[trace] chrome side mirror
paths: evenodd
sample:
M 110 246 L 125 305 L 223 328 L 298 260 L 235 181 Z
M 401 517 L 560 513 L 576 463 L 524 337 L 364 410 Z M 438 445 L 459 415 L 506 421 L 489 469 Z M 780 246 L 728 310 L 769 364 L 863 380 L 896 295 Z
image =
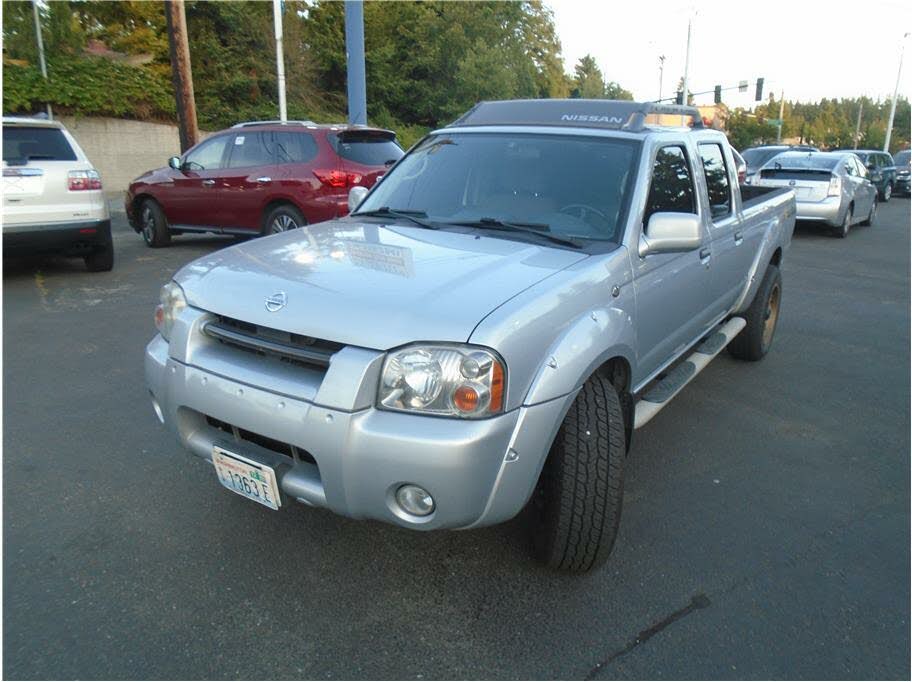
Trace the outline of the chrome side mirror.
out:
M 168 166 L 175 170 L 181 170 L 181 163 L 180 158 L 176 156 L 173 156 L 168 159 Z
M 350 189 L 348 196 L 348 207 L 349 213 L 354 212 L 361 204 L 369 191 L 366 187 L 360 186 L 355 186 Z
M 638 253 L 641 258 L 651 254 L 685 252 L 697 249 L 702 245 L 701 225 L 699 215 L 683 213 L 659 212 L 651 216 L 638 244 Z

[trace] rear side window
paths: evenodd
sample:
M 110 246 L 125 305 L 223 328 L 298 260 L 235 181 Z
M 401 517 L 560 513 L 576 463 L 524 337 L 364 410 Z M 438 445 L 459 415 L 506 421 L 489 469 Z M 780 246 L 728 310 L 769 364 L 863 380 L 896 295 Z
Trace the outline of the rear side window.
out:
M 245 131 L 234 136 L 230 149 L 228 168 L 240 168 L 270 165 L 275 163 L 275 156 L 273 152 L 273 144 L 271 144 L 271 133 Z
M 76 154 L 61 130 L 56 128 L 42 127 L 3 126 L 3 160 L 8 163 L 22 163 L 33 160 L 77 161 Z
M 660 149 L 657 153 L 654 165 L 652 180 L 643 223 L 647 223 L 652 214 L 659 212 L 696 213 L 693 184 L 686 153 L 681 146 L 668 146 Z
M 305 133 L 283 131 L 274 133 L 277 163 L 281 164 L 292 163 L 305 163 L 315 158 L 318 152 L 317 144 L 312 135 Z
M 370 166 L 382 166 L 395 162 L 405 154 L 393 138 L 371 134 L 345 133 L 338 136 L 336 144 L 337 153 L 344 159 L 357 163 Z
M 731 193 L 728 172 L 721 146 L 717 144 L 703 143 L 698 146 L 705 176 L 712 218 L 719 218 L 731 214 Z
M 225 151 L 227 142 L 231 137 L 227 135 L 223 135 L 205 141 L 196 148 L 189 152 L 184 159 L 183 164 L 184 168 L 188 170 L 198 171 L 203 170 L 210 170 L 222 168 L 222 161 Z

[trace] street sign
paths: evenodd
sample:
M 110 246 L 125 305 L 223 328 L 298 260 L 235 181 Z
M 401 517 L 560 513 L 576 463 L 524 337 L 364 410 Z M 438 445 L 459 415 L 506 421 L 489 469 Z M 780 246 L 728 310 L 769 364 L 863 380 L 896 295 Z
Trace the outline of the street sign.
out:
M 782 120 L 780 119 L 767 119 L 766 122 L 767 124 L 775 126 L 778 126 L 782 124 Z
M 738 85 L 739 92 L 743 93 L 748 91 L 748 81 L 744 80 L 743 80 L 739 82 L 739 87 Z

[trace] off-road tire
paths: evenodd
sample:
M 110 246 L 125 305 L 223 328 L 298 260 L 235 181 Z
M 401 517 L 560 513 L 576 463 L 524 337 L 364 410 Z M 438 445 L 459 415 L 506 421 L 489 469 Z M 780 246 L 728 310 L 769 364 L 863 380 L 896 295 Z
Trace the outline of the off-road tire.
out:
M 775 265 L 769 264 L 763 279 L 752 303 L 744 315 L 747 324 L 738 335 L 728 345 L 729 353 L 735 358 L 748 361 L 757 361 L 763 358 L 771 347 L 778 320 L 781 301 L 782 282 L 779 268 Z M 771 330 L 767 327 L 771 319 Z
M 112 270 L 114 262 L 114 253 L 112 237 L 109 228 L 104 236 L 102 245 L 94 251 L 83 258 L 87 270 L 91 272 L 100 272 Z
M 295 207 L 289 204 L 282 204 L 271 210 L 266 216 L 263 223 L 262 232 L 263 237 L 299 228 L 307 224 L 306 220 L 299 210 Z
M 160 205 L 155 200 L 147 199 L 140 204 L 139 219 L 141 234 L 148 247 L 158 248 L 170 245 L 171 239 L 171 233 L 164 213 Z
M 536 557 L 552 568 L 577 573 L 586 572 L 603 564 L 609 555 L 615 540 L 620 520 L 623 492 L 623 467 L 626 455 L 624 418 L 620 401 L 614 386 L 604 377 L 594 374 L 583 386 L 560 427 L 545 464 L 533 498 L 534 523 L 533 548 Z

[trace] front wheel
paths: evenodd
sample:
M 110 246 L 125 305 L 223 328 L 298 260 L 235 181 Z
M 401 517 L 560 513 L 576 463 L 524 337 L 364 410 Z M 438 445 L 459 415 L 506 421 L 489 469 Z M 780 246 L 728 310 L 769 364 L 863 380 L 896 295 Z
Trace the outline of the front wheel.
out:
M 752 303 L 744 315 L 746 326 L 729 344 L 728 349 L 732 356 L 741 360 L 754 361 L 762 359 L 770 349 L 778 321 L 780 309 L 782 284 L 780 270 L 776 265 L 770 264 Z
M 877 208 L 878 203 L 875 199 L 872 203 L 870 211 L 867 218 L 860 224 L 863 226 L 872 226 L 876 218 Z
M 140 215 L 141 234 L 148 247 L 157 248 L 170 245 L 171 233 L 164 213 L 160 205 L 149 198 L 141 204 Z
M 608 379 L 594 374 L 582 387 L 560 428 L 542 471 L 533 501 L 535 515 L 534 552 L 539 559 L 553 568 L 580 573 L 596 568 L 607 560 L 615 540 L 620 520 L 623 492 L 623 470 L 626 448 L 624 419 L 618 394 Z
M 880 197 L 883 202 L 889 202 L 892 196 L 892 184 L 888 183 L 880 193 Z

